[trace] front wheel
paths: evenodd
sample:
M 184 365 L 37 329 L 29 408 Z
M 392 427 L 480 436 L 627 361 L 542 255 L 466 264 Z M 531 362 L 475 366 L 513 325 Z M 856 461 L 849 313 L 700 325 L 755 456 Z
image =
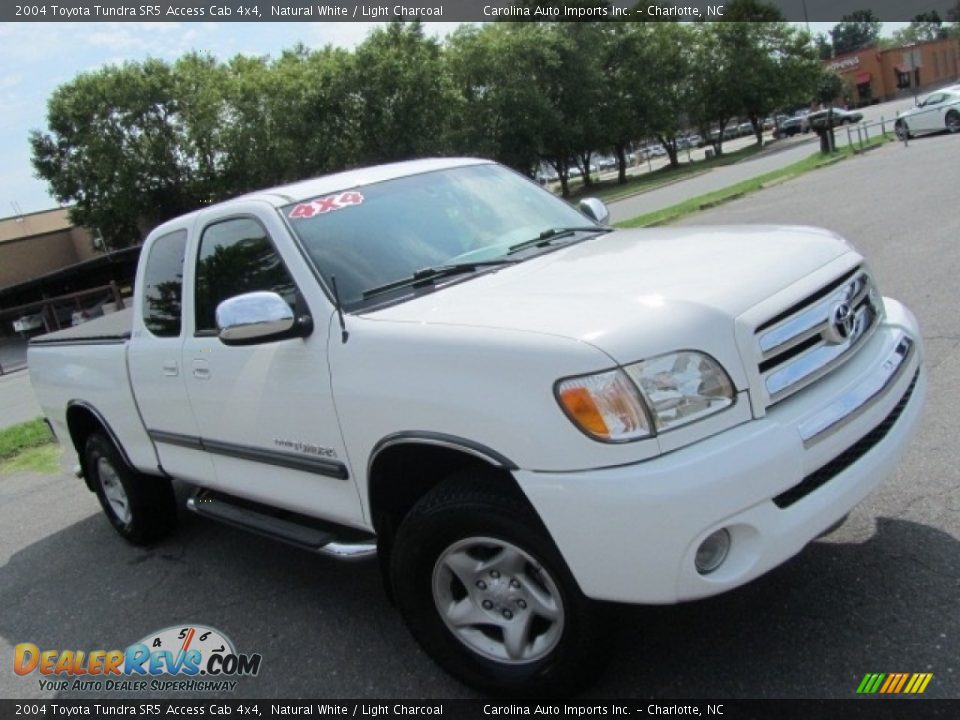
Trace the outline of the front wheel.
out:
M 175 496 L 169 479 L 139 473 L 129 467 L 111 440 L 101 433 L 93 433 L 87 440 L 85 447 L 85 467 L 107 519 L 119 534 L 133 544 L 144 545 L 154 542 L 169 533 L 176 524 L 177 514 Z
M 895 133 L 898 139 L 902 141 L 909 139 L 911 135 L 905 123 L 901 121 L 897 121 L 895 124 Z
M 945 121 L 946 128 L 949 132 L 954 133 L 960 132 L 960 113 L 955 110 L 952 110 L 947 113 Z
M 428 654 L 453 676 L 485 692 L 515 695 L 568 694 L 590 681 L 601 666 L 597 656 L 603 621 L 597 604 L 584 597 L 539 519 L 516 489 L 504 490 L 502 480 L 493 473 L 475 471 L 450 478 L 425 496 L 410 512 L 398 530 L 391 555 L 390 580 L 397 602 L 412 633 Z

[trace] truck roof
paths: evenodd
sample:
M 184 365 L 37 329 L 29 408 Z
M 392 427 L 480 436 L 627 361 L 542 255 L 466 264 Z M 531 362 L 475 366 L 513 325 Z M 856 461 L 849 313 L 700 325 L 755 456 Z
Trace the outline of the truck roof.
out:
M 491 163 L 488 159 L 462 158 L 434 158 L 406 161 L 354 169 L 253 192 L 225 202 L 227 204 L 236 200 L 261 199 L 276 206 L 280 206 L 308 198 L 426 172 L 456 167 Z
M 355 188 L 397 178 L 448 168 L 492 163 L 494 161 L 476 158 L 455 157 L 419 159 L 353 169 L 287 184 L 250 192 L 182 215 L 160 224 L 151 231 L 150 235 L 165 234 L 170 224 L 178 224 L 188 218 L 192 218 L 211 207 L 222 207 L 241 201 L 260 200 L 277 207 L 326 194 Z

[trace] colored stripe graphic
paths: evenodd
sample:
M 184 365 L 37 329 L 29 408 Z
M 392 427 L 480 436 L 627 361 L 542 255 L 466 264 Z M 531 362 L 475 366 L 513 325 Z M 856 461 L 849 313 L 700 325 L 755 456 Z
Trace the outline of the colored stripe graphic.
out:
M 923 694 L 933 677 L 933 673 L 866 673 L 856 690 L 857 694 Z

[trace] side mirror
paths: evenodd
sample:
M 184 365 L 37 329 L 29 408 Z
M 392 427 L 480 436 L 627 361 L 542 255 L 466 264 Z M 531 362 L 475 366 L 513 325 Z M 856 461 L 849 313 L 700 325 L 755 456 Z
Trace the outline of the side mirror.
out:
M 295 337 L 306 337 L 312 330 L 312 322 L 309 316 L 296 318 L 290 306 L 277 293 L 261 291 L 234 296 L 223 301 L 216 307 L 216 320 L 219 338 L 225 345 L 247 345 Z
M 610 215 L 608 208 L 600 199 L 591 197 L 581 200 L 578 205 L 578 209 L 586 215 L 594 220 L 601 225 L 606 225 L 609 219 Z

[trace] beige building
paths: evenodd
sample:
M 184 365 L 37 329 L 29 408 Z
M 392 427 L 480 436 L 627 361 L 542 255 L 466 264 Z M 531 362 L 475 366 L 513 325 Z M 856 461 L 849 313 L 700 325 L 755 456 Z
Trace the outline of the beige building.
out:
M 68 217 L 68 208 L 51 210 L 0 219 L 0 289 L 8 288 L 92 258 L 99 253 L 94 249 L 92 236 L 85 229 L 73 226 Z
M 0 336 L 17 334 L 26 325 L 33 329 L 41 320 L 45 329 L 52 330 L 72 322 L 73 312 L 82 312 L 105 298 L 115 297 L 122 291 L 128 293 L 134 277 L 140 246 L 107 253 L 97 246 L 90 232 L 69 222 L 67 207 L 0 219 Z

